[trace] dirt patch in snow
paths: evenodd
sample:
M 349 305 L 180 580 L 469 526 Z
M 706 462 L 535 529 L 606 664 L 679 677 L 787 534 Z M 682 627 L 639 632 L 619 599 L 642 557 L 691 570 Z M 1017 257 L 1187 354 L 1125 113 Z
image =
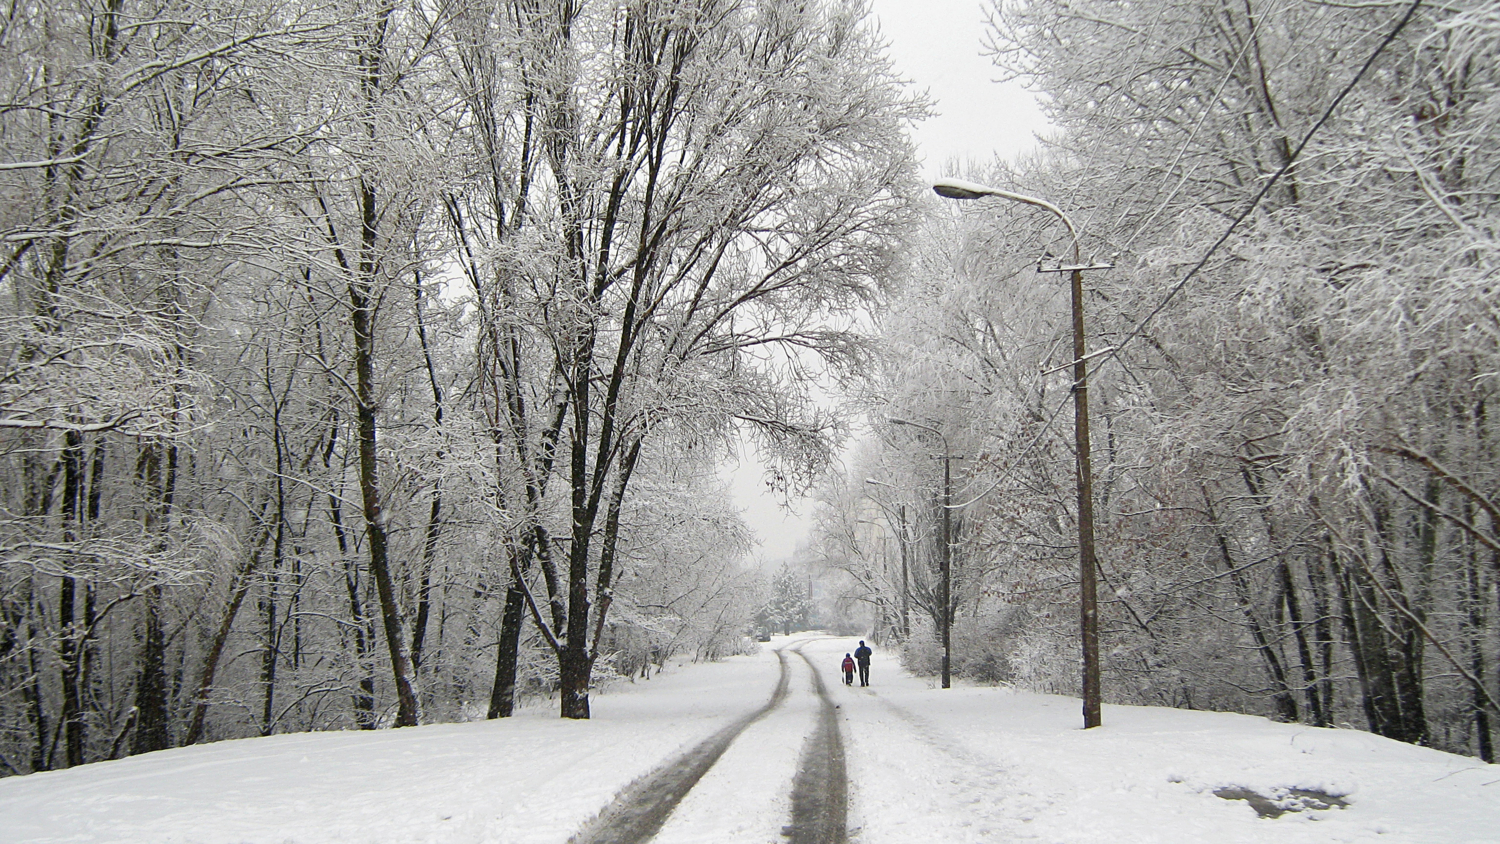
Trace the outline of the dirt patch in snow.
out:
M 1216 796 L 1228 800 L 1243 800 L 1249 803 L 1261 818 L 1277 818 L 1285 814 L 1312 810 L 1317 811 L 1348 807 L 1346 802 L 1342 797 L 1311 789 L 1294 788 L 1273 790 L 1269 796 L 1244 787 L 1220 787 L 1213 792 Z

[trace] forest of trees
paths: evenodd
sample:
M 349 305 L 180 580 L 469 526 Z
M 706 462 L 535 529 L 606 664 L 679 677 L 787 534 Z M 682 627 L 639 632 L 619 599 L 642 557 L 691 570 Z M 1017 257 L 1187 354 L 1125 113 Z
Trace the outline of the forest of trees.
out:
M 880 642 L 901 642 L 916 670 L 933 670 L 943 447 L 952 459 L 953 669 L 958 676 L 1076 694 L 1079 670 L 1068 297 L 1059 277 L 1036 269 L 1072 247 L 1058 220 L 1022 204 L 941 201 L 918 181 L 908 130 L 927 106 L 900 78 L 860 0 L 62 0 L 8 6 L 0 33 L 0 774 L 28 773 L 220 738 L 508 716 L 521 698 L 553 695 L 563 717 L 587 718 L 592 684 L 647 673 L 673 652 L 712 658 L 737 649 L 758 618 L 795 626 L 809 598 L 787 567 L 780 588 L 742 563 L 752 541 L 717 470 L 742 437 L 752 441 L 782 493 L 821 484 L 813 555 L 874 608 Z M 1500 19 L 1487 1 L 1308 0 L 992 0 L 985 41 L 999 71 L 1041 93 L 1054 131 L 1025 161 L 974 163 L 954 174 L 1052 201 L 1074 219 L 1095 269 L 1086 276 L 1105 701 L 1236 710 L 1378 734 L 1493 759 L 1500 695 L 1500 432 L 1488 406 L 1500 372 Z M 853 415 L 868 417 L 875 435 L 828 472 Z M 833 383 L 854 396 L 842 409 L 819 399 Z
M 1053 202 L 1078 226 L 1085 263 L 1114 265 L 1084 273 L 1105 701 L 1242 711 L 1320 726 L 1345 726 L 1493 760 L 1500 687 L 1500 431 L 1491 402 L 1500 386 L 1500 20 L 1492 3 L 1199 0 L 993 0 L 985 41 L 1000 72 L 1040 91 L 1057 131 L 1026 161 L 971 167 L 954 175 Z M 1060 220 L 1036 208 L 995 198 L 960 203 L 932 197 L 903 292 L 878 322 L 886 363 L 863 397 L 876 434 L 822 490 L 818 532 L 824 564 L 845 570 L 917 670 L 935 670 L 933 631 L 943 610 L 936 586 L 943 445 L 933 436 L 886 419 L 916 420 L 941 432 L 953 457 L 953 662 L 958 675 L 1077 695 L 1081 676 L 1071 399 L 1072 325 L 1066 274 L 1037 272 L 1073 248 Z
M 26 773 L 226 737 L 510 715 L 520 694 L 555 694 L 563 717 L 588 717 L 590 685 L 600 676 L 631 675 L 675 652 L 711 657 L 739 648 L 768 584 L 742 564 L 750 538 L 716 468 L 738 437 L 752 438 L 785 489 L 802 487 L 830 456 L 838 426 L 809 399 L 813 371 L 844 372 L 865 358 L 866 341 L 849 328 L 877 300 L 919 195 L 906 128 L 923 106 L 897 82 L 860 4 L 841 0 L 68 0 L 10 5 L 0 22 L 0 322 L 0 773 Z

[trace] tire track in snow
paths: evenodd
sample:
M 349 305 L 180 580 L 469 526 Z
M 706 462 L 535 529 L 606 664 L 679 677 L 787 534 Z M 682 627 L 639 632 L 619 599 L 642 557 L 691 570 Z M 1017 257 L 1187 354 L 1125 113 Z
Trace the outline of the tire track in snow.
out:
M 789 686 L 789 670 L 785 654 L 778 648 L 779 679 L 771 697 L 763 706 L 727 726 L 655 771 L 641 777 L 622 790 L 613 802 L 569 840 L 571 844 L 640 844 L 655 835 L 676 806 L 744 730 L 780 705 L 786 698 Z
M 808 665 L 821 706 L 817 726 L 804 745 L 798 771 L 792 786 L 792 822 L 782 831 L 792 844 L 844 844 L 847 840 L 847 799 L 848 789 L 844 751 L 838 722 L 837 709 L 825 686 L 821 675 L 811 660 L 800 648 L 794 650 Z

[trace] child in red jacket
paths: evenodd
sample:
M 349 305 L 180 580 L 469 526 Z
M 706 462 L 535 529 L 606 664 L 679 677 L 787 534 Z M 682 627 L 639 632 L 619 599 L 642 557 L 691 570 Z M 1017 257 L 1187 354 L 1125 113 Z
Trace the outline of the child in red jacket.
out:
M 842 663 L 842 668 L 844 675 L 844 684 L 853 686 L 853 678 L 856 665 L 851 655 L 847 653 Z

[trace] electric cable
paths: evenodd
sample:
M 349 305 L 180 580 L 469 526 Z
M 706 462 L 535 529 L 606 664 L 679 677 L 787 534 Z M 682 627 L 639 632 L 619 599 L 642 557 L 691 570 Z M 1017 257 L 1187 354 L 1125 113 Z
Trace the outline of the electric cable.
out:
M 1255 209 L 1286 172 L 1294 166 L 1309 143 L 1361 80 L 1377 59 L 1404 29 L 1425 0 L 1414 0 L 1399 21 L 1370 55 L 1359 70 L 1334 99 L 1322 115 L 1308 131 L 1286 161 L 1196 263 L 1149 314 L 1107 354 L 1102 357 L 1094 367 L 1096 371 L 1118 356 L 1131 341 L 1140 336 L 1145 329 L 1203 268 L 1236 229 Z

